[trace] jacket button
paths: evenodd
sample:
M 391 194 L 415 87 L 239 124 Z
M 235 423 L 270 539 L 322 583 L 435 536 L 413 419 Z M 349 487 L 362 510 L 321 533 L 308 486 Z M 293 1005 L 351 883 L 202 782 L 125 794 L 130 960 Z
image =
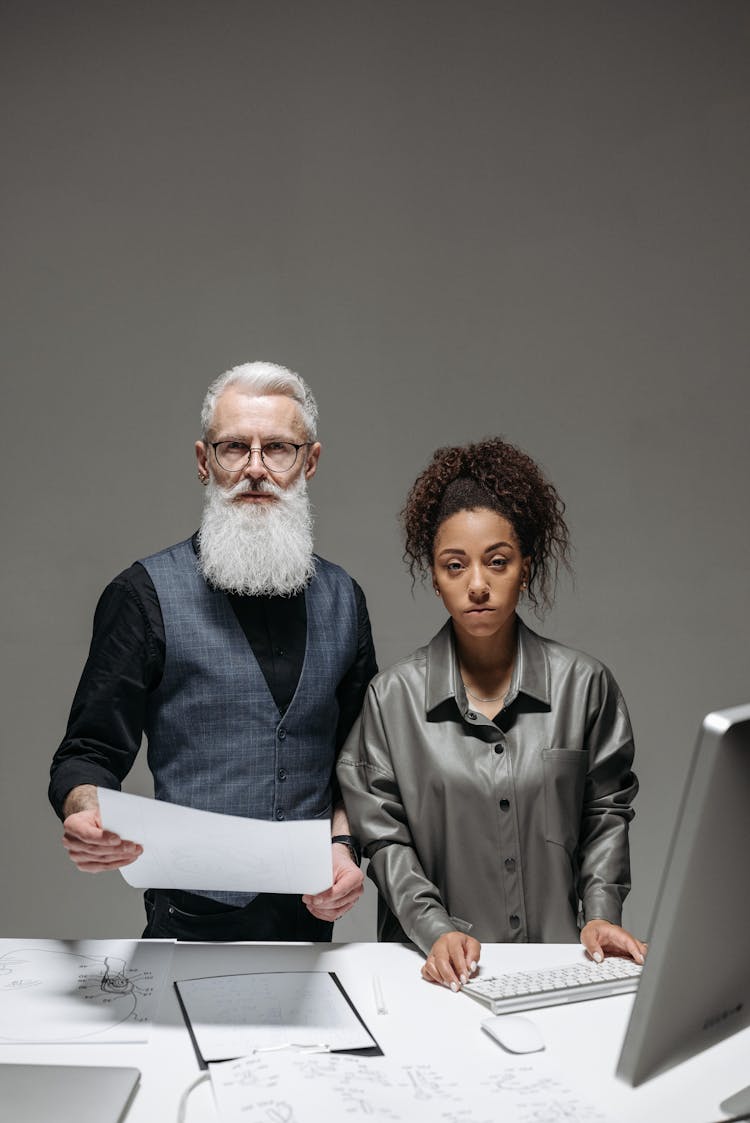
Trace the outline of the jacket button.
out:
M 288 773 L 285 768 L 281 768 L 278 772 L 278 778 L 280 781 L 284 781 L 287 779 Z
M 515 914 L 510 914 L 509 920 L 511 928 L 516 929 L 520 926 L 520 918 Z
M 283 820 L 285 816 L 284 815 L 284 811 L 280 808 L 276 810 L 275 815 L 276 820 Z
M 280 727 L 277 732 L 277 736 L 279 741 L 284 741 L 287 735 L 286 731 L 284 727 Z
M 494 746 L 494 752 L 499 755 L 503 753 L 504 749 L 504 745 L 500 743 L 499 743 Z
M 505 859 L 504 864 L 506 868 L 510 872 L 514 872 L 516 865 L 516 861 L 514 857 L 509 857 Z
M 504 811 L 508 811 L 510 806 L 510 801 L 506 798 L 504 798 L 499 801 L 499 805 L 500 809 Z

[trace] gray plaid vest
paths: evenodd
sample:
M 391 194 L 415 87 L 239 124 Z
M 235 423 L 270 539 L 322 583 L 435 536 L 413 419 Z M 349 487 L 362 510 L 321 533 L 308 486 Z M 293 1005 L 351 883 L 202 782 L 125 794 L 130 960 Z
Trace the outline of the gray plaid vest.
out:
M 351 578 L 339 567 L 316 557 L 316 572 L 305 592 L 307 616 L 307 639 L 303 670 L 293 699 L 282 719 L 251 648 L 226 595 L 209 587 L 198 571 L 192 543 L 187 540 L 140 561 L 150 575 L 159 600 L 165 629 L 166 653 L 162 682 L 149 699 L 145 728 L 148 741 L 148 757 L 157 799 L 210 811 L 267 820 L 329 817 L 331 810 L 331 785 L 336 753 L 335 737 L 339 712 L 336 690 L 357 653 L 357 612 Z M 245 905 L 254 894 L 216 892 L 206 894 L 232 905 Z

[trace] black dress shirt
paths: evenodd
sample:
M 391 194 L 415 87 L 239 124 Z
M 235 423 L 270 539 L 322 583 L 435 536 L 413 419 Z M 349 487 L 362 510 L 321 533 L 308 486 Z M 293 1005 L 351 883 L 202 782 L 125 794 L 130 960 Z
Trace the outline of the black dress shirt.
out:
M 165 662 L 165 635 L 159 599 L 147 570 L 137 561 L 113 580 L 103 592 L 96 609 L 90 651 L 72 705 L 66 733 L 52 760 L 49 798 L 56 812 L 62 819 L 62 806 L 70 789 L 84 783 L 117 789 L 131 768 L 141 743 L 149 694 L 159 686 Z M 294 695 L 302 669 L 307 639 L 307 616 L 304 592 L 291 597 L 229 595 L 233 607 L 281 714 L 285 712 Z M 341 747 L 361 708 L 368 682 L 378 672 L 364 592 L 353 580 L 358 623 L 358 647 L 355 661 L 336 691 L 340 709 L 336 740 L 337 750 Z

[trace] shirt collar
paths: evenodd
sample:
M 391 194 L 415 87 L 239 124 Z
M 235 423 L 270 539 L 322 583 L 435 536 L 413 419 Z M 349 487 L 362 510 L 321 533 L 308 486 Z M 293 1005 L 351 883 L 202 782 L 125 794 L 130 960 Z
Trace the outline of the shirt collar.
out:
M 517 681 L 517 693 L 523 693 L 547 705 L 551 703 L 549 658 L 543 638 L 533 631 L 519 617 L 518 622 L 518 655 L 510 692 L 514 698 L 513 688 Z
M 449 619 L 428 644 L 425 690 L 426 710 L 427 714 L 452 697 L 464 714 L 469 708 L 459 669 L 451 620 Z M 529 628 L 518 617 L 518 651 L 507 702 L 511 703 L 520 692 L 550 705 L 549 662 L 542 638 Z

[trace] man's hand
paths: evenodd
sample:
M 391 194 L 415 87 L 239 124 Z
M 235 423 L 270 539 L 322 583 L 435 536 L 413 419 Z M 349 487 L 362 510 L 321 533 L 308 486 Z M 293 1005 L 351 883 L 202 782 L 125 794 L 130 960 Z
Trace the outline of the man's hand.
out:
M 447 986 L 455 992 L 475 974 L 480 955 L 481 947 L 479 941 L 465 933 L 458 931 L 451 931 L 440 936 L 433 945 L 421 972 L 424 979 Z
M 117 834 L 103 830 L 98 807 L 70 813 L 64 820 L 63 844 L 72 860 L 80 870 L 93 873 L 116 869 L 133 862 L 143 852 L 143 848 L 138 844 L 128 840 L 122 840 Z
M 314 895 L 303 895 L 302 900 L 312 915 L 319 919 L 331 922 L 340 918 L 353 906 L 363 893 L 364 883 L 364 874 L 353 861 L 348 847 L 341 843 L 334 843 L 332 847 L 333 869 L 333 885 L 325 892 Z
M 622 927 L 610 923 L 602 919 L 592 919 L 581 929 L 580 940 L 591 959 L 600 962 L 608 955 L 631 957 L 636 963 L 643 964 L 647 950 L 647 944 L 639 940 Z

